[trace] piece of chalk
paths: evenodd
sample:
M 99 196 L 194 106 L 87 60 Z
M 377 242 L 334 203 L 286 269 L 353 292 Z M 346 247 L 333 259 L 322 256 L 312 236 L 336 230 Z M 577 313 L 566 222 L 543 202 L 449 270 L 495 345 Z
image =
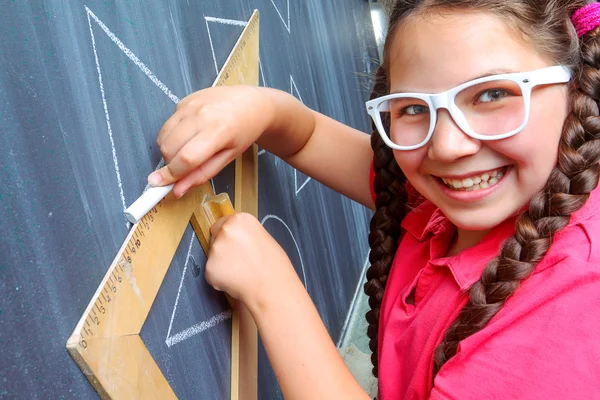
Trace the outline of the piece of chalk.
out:
M 141 219 L 169 193 L 173 189 L 174 183 L 169 185 L 160 187 L 151 187 L 146 191 L 130 206 L 125 211 L 125 216 L 128 221 L 135 224 Z

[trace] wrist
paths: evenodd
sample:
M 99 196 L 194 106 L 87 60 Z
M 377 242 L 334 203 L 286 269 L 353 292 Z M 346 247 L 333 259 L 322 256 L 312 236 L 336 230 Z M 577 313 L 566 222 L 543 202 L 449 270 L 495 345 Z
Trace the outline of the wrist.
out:
M 306 106 L 300 101 L 290 94 L 281 90 L 269 88 L 260 88 L 266 96 L 265 117 L 267 121 L 265 130 L 257 140 L 257 144 L 261 147 L 283 159 L 292 156 L 300 151 L 308 141 L 314 131 L 316 124 L 315 112 Z
M 281 307 L 287 307 L 286 303 L 290 301 L 296 301 L 300 297 L 307 294 L 302 283 L 298 277 L 291 263 L 288 268 L 282 268 L 284 273 L 273 276 L 266 277 L 260 280 L 260 284 L 256 285 L 253 290 L 248 293 L 241 299 L 248 309 L 257 323 L 264 316 L 272 312 Z

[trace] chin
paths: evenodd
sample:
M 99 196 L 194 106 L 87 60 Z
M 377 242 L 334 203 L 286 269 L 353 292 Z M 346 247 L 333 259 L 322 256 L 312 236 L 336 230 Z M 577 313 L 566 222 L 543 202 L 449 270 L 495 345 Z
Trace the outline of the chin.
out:
M 491 213 L 479 211 L 479 210 L 452 212 L 453 211 L 447 212 L 442 209 L 447 218 L 460 230 L 473 231 L 489 231 L 491 230 L 513 215 L 508 214 L 504 214 L 500 216 L 496 215 L 491 215 Z

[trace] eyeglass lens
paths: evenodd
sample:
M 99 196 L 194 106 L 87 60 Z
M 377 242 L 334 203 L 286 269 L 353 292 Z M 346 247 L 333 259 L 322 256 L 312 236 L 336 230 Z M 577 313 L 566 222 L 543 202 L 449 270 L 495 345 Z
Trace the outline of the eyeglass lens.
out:
M 470 129 L 479 135 L 492 136 L 502 135 L 513 131 L 523 124 L 525 116 L 525 102 L 520 86 L 515 82 L 508 80 L 496 80 L 468 87 L 464 89 L 456 95 L 455 104 L 464 116 Z M 412 146 L 421 143 L 428 135 L 430 128 L 430 110 L 426 101 L 416 98 L 405 97 L 389 100 L 389 111 L 380 113 L 388 136 L 395 144 L 403 146 Z M 389 123 L 385 120 L 389 118 Z

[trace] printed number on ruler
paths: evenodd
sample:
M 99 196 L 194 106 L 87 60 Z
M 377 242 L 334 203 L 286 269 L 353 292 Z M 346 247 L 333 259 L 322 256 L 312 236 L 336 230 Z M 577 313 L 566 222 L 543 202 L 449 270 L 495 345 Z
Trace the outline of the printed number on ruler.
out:
M 101 325 L 101 316 L 106 314 L 110 310 L 110 306 L 117 294 L 119 290 L 120 285 L 123 281 L 123 276 L 125 269 L 129 269 L 128 273 L 132 273 L 133 265 L 133 258 L 138 250 L 142 245 L 142 240 L 151 228 L 154 217 L 162 206 L 161 202 L 146 214 L 139 222 L 119 261 L 109 276 L 109 278 L 96 300 L 93 307 L 86 320 L 79 345 L 82 349 L 86 349 L 88 346 L 86 339 L 94 336 L 94 327 Z

